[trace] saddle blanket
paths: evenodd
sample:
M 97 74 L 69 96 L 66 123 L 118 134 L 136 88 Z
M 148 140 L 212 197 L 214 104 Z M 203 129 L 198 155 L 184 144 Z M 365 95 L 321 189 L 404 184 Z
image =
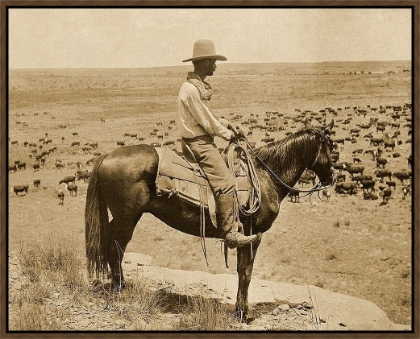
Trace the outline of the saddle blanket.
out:
M 215 211 L 215 199 L 205 175 L 198 164 L 194 162 L 188 161 L 182 153 L 166 147 L 155 147 L 156 151 L 159 157 L 158 171 L 156 179 L 156 193 L 158 196 L 167 195 L 170 197 L 174 195 L 187 202 L 197 206 L 204 206 L 209 212 L 210 218 L 214 227 L 217 227 Z M 236 187 L 239 204 L 246 207 L 249 202 L 251 187 L 248 168 L 244 161 L 237 157 L 234 166 L 234 170 L 236 182 Z

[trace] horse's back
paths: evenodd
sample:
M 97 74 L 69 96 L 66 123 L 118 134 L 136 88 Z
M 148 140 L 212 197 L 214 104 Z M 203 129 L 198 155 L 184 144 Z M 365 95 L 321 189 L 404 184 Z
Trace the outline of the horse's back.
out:
M 104 158 L 99 170 L 99 174 L 102 179 L 112 178 L 119 181 L 127 180 L 131 182 L 136 182 L 142 179 L 146 180 L 151 178 L 154 180 L 156 176 L 159 158 L 154 147 L 144 144 L 139 145 L 125 146 L 113 150 L 109 155 Z

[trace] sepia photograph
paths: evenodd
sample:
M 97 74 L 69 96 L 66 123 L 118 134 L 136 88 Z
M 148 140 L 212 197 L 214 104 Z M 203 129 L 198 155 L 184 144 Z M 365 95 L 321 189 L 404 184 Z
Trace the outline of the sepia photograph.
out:
M 334 6 L 333 0 L 321 6 L 230 5 L 155 6 L 139 2 L 43 3 L 1 1 L 2 39 L 2 224 L 2 337 L 101 336 L 155 337 L 228 335 L 234 337 L 276 335 L 349 335 L 418 338 L 418 292 L 414 293 L 418 277 L 418 230 L 414 229 L 416 187 L 413 180 L 415 147 L 413 119 L 418 121 L 418 35 L 419 1 L 366 2 L 365 6 Z

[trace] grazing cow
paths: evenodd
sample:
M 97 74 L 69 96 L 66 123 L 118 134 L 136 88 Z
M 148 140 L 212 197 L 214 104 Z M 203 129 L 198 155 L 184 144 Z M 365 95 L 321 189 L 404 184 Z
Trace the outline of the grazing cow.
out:
M 11 171 L 16 172 L 17 172 L 17 165 L 15 164 L 13 165 L 9 165 L 8 168 L 9 174 Z
M 390 189 L 392 187 L 393 187 L 395 191 L 396 189 L 396 182 L 394 181 L 387 181 L 386 183 Z
M 393 152 L 396 144 L 394 140 L 390 141 L 385 141 L 384 143 L 384 147 L 386 151 L 388 148 L 392 148 L 391 149 Z
M 25 162 L 21 163 L 19 162 L 17 165 L 17 169 L 20 170 L 25 170 L 26 168 L 26 164 Z
M 76 177 L 74 176 L 68 176 L 63 179 L 59 181 L 59 184 L 65 183 L 66 184 L 72 183 L 75 184 Z
M 322 196 L 326 198 L 327 202 L 329 202 L 331 197 L 331 194 L 327 188 L 325 188 L 324 190 L 323 188 L 322 195 Z
M 401 199 L 405 199 L 408 194 L 411 194 L 411 186 L 404 186 L 403 188 L 402 186 L 403 198 Z
M 371 138 L 370 141 L 370 145 L 377 146 L 384 142 L 383 138 Z
M 411 178 L 412 175 L 411 172 L 403 171 L 400 172 L 394 172 L 392 175 L 401 181 L 401 182 L 404 186 L 404 180 L 412 179 Z
M 382 132 L 382 134 L 385 130 L 387 128 L 383 125 L 377 125 L 376 130 L 376 132 Z
M 390 182 L 391 180 L 391 175 L 392 175 L 391 171 L 383 169 L 376 169 L 374 172 L 375 176 L 382 179 L 385 177 L 388 177 Z
M 361 154 L 365 151 L 362 149 L 357 149 L 353 151 L 352 152 L 353 155 L 357 154 Z
M 300 202 L 299 199 L 299 191 L 291 190 L 289 193 L 290 201 L 294 203 L 298 203 Z
M 90 174 L 88 170 L 87 169 L 85 170 L 78 170 L 75 174 L 75 175 L 78 181 L 79 180 L 83 179 L 85 183 L 86 182 L 89 181 L 90 177 Z
M 370 175 L 360 175 L 359 176 L 355 176 L 355 177 L 350 179 L 353 181 L 355 181 L 359 183 L 363 180 L 372 180 L 372 176 Z
M 125 144 L 125 142 L 123 141 L 117 141 L 117 146 L 124 146 Z
M 261 141 L 267 143 L 274 142 L 275 138 L 271 137 L 269 137 L 261 139 Z
M 65 164 L 64 164 L 60 162 L 56 162 L 55 165 L 56 168 L 59 169 L 65 167 Z
M 163 140 L 164 136 L 162 134 L 158 134 L 157 137 L 158 140 Z
M 101 118 L 101 122 L 104 123 L 105 123 L 105 119 L 103 118 Z
M 333 167 L 336 171 L 337 169 L 340 174 L 342 171 L 348 163 L 344 162 L 340 163 L 335 163 L 334 162 Z
M 376 194 L 372 193 L 363 193 L 363 196 L 364 200 L 377 200 L 378 198 L 378 196 Z
M 341 139 L 343 138 L 339 139 L 335 139 L 334 138 L 333 143 L 338 144 L 340 144 L 340 147 L 343 148 L 344 148 L 344 145 L 345 139 Z
M 385 168 L 386 163 L 387 165 L 388 160 L 384 158 L 378 157 L 376 159 L 376 167 L 381 168 Z
M 35 187 L 39 187 L 40 183 L 40 179 L 36 179 L 32 181 L 34 182 L 33 183 Z
M 301 176 L 299 180 L 299 182 L 302 181 L 305 183 L 312 183 L 312 185 L 315 185 L 316 176 L 314 172 L 310 170 L 306 170 Z
M 78 189 L 77 185 L 73 184 L 67 184 L 66 187 L 67 185 L 67 190 L 69 190 L 70 194 L 70 196 L 77 196 L 77 189 Z
M 366 193 L 370 193 L 375 192 L 375 187 L 374 189 L 375 183 L 375 181 L 373 180 L 362 180 L 360 183 L 362 187 L 363 192 Z
M 63 206 L 64 200 L 64 192 L 61 190 L 58 191 L 59 205 Z
M 85 146 L 87 147 L 82 147 L 82 150 L 84 154 L 89 154 L 89 152 L 93 149 L 91 147 Z
M 379 193 L 379 197 L 380 195 L 383 199 L 382 205 L 383 204 L 388 204 L 389 202 L 390 196 L 391 198 L 391 193 L 392 193 L 391 189 L 387 188 L 389 189 L 385 189 L 380 192 Z
M 71 143 L 71 146 L 80 146 L 80 142 L 79 141 L 75 141 Z
M 363 161 L 358 157 L 353 157 L 353 161 L 354 165 L 356 163 L 360 163 Z
M 350 194 L 350 195 L 358 193 L 357 192 L 357 190 L 359 185 L 357 183 L 339 182 L 341 183 L 337 183 L 335 189 L 336 194 L 342 193 L 343 194 Z
M 309 187 L 310 183 L 311 185 L 311 180 L 304 179 L 300 178 L 298 181 L 298 182 L 301 186 L 302 188 L 305 184 L 305 187 Z
M 344 166 L 344 170 L 348 172 L 351 176 L 353 179 L 354 174 L 356 174 L 363 175 L 364 167 L 362 166 L 354 166 L 345 164 Z
M 18 197 L 19 193 L 24 193 L 21 195 L 27 195 L 29 186 L 27 185 L 21 185 L 17 186 L 15 186 L 12 188 L 12 192 L 14 192 Z
M 375 157 L 376 151 L 371 149 L 367 150 L 364 150 L 363 153 L 366 158 L 366 154 L 371 154 L 374 159 Z
M 33 164 L 32 166 L 34 170 L 34 171 L 38 171 L 40 168 L 40 164 L 38 163 Z

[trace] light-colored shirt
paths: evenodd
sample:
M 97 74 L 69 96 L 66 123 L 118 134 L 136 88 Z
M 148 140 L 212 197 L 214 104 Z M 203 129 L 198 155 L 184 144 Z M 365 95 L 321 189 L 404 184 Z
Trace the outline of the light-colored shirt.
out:
M 215 117 L 201 98 L 199 90 L 190 82 L 186 81 L 181 86 L 178 98 L 178 119 L 180 134 L 182 138 L 192 138 L 205 135 L 218 136 L 226 140 L 230 140 L 233 132 L 227 128 L 228 121 L 221 119 L 219 120 Z

